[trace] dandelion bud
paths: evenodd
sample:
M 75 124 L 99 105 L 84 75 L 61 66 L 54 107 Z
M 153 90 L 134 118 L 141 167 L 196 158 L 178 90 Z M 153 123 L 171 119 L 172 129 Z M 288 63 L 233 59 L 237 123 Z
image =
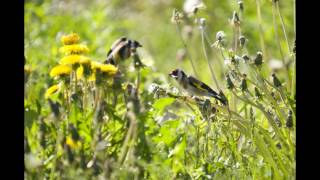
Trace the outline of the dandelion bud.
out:
M 275 87 L 281 87 L 281 83 L 275 74 L 274 72 L 272 75 L 273 83 Z
M 227 88 L 229 89 L 233 89 L 234 87 L 234 86 L 233 82 L 232 82 L 230 77 L 228 73 L 226 76 L 227 84 Z
M 239 37 L 240 47 L 244 47 L 246 40 L 245 36 L 241 36 Z
M 257 66 L 261 66 L 263 62 L 263 59 L 262 52 L 258 51 L 256 56 L 254 60 L 254 64 Z
M 255 95 L 258 99 L 262 98 L 262 95 L 257 87 L 254 88 L 255 94 Z
M 243 74 L 243 78 L 240 85 L 240 88 L 243 92 L 244 91 L 248 90 L 246 78 L 246 74 Z
M 286 127 L 291 128 L 293 127 L 292 111 L 289 111 L 289 113 L 286 120 Z

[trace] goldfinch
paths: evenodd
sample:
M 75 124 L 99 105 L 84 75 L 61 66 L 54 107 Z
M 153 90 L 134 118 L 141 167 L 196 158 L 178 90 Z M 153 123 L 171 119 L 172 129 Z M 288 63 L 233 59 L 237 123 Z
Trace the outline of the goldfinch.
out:
M 213 90 L 207 85 L 199 80 L 189 75 L 188 77 L 185 72 L 183 70 L 179 69 L 174 69 L 169 75 L 173 78 L 177 80 L 178 82 L 183 88 L 185 90 L 190 94 L 193 96 L 193 95 L 202 96 L 213 97 L 219 100 L 222 104 L 226 105 L 227 103 L 225 99 L 221 97 L 218 93 Z
M 105 61 L 106 64 L 111 64 L 116 65 L 122 60 L 124 60 L 128 58 L 132 55 L 132 52 L 135 52 L 136 48 L 141 47 L 143 46 L 138 42 L 134 40 L 131 40 L 123 36 L 124 37 L 121 37 L 114 42 L 111 47 L 107 54 L 107 58 Z

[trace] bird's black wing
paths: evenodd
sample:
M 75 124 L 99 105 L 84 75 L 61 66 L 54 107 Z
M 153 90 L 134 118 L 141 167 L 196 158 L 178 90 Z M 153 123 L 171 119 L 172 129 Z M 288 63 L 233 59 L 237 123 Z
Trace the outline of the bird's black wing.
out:
M 209 86 L 197 79 L 192 76 L 188 76 L 188 77 L 190 84 L 191 85 L 199 89 L 207 91 L 213 95 L 215 96 L 218 95 L 215 91 L 210 88 Z
M 110 50 L 108 51 L 107 56 L 109 56 L 110 55 L 113 50 L 114 52 L 114 49 L 118 46 L 120 46 L 118 45 L 122 42 L 124 42 L 128 39 L 124 36 L 121 37 L 114 42 L 111 46 Z

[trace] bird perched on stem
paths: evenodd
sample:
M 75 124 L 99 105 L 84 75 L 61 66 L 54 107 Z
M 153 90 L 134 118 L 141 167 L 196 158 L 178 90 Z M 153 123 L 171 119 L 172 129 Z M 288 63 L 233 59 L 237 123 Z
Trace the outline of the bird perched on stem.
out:
M 122 61 L 129 58 L 132 54 L 132 52 L 135 52 L 137 47 L 142 47 L 142 46 L 138 41 L 129 39 L 123 36 L 124 37 L 121 37 L 114 42 L 111 47 L 107 54 L 107 58 L 105 61 L 106 64 L 109 64 L 118 65 L 120 61 Z
M 202 96 L 213 97 L 219 100 L 222 104 L 226 105 L 227 104 L 227 100 L 219 95 L 218 93 L 213 90 L 207 85 L 199 80 L 189 75 L 189 77 L 183 70 L 179 69 L 175 69 L 169 74 L 172 78 L 176 79 L 181 86 L 190 94 L 193 96 L 193 95 Z

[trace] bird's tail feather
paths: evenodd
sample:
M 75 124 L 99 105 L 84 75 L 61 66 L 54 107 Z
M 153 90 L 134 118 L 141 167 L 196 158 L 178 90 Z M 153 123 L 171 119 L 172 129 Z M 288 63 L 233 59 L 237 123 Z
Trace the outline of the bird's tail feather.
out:
M 221 97 L 217 94 L 210 94 L 211 96 L 219 100 L 222 104 L 227 105 L 227 100 Z

